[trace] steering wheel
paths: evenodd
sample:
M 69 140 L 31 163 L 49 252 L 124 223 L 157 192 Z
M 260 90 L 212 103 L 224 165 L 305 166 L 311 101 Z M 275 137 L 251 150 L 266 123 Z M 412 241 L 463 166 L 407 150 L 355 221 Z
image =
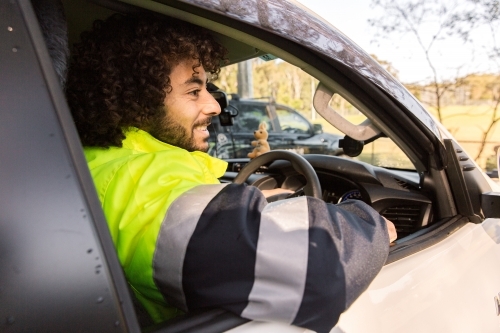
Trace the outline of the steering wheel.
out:
M 314 197 L 322 200 L 322 192 L 320 183 L 316 173 L 308 161 L 302 156 L 292 152 L 283 150 L 273 150 L 265 153 L 253 159 L 240 171 L 233 181 L 233 183 L 242 184 L 261 166 L 276 160 L 286 160 L 290 162 L 295 170 L 306 178 L 307 183 L 304 189 L 305 195 Z

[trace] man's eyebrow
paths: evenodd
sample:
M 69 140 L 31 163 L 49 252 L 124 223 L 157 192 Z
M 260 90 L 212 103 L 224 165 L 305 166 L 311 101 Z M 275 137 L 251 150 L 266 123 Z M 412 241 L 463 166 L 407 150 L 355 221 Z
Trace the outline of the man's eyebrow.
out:
M 188 85 L 194 83 L 198 84 L 199 85 L 204 85 L 208 83 L 208 78 L 205 82 L 197 76 L 193 76 L 184 82 L 184 85 Z

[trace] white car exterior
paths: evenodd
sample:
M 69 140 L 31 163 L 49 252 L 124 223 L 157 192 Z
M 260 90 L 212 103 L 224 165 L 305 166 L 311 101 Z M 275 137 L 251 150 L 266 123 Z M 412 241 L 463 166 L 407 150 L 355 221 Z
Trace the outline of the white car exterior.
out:
M 451 236 L 435 245 L 408 257 L 385 266 L 369 287 L 341 317 L 339 322 L 331 333 L 396 332 L 420 333 L 425 332 L 455 332 L 459 333 L 482 332 L 498 332 L 500 328 L 500 244 L 500 219 L 487 219 L 480 225 L 470 223 L 459 229 Z M 234 333 L 269 332 L 286 333 L 298 333 L 311 331 L 282 324 L 250 322 L 227 332 Z

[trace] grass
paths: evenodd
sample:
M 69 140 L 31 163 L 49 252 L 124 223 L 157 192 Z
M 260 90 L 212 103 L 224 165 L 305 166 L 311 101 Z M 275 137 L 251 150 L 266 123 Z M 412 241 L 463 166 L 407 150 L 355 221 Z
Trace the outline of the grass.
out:
M 483 133 L 492 121 L 492 116 L 493 108 L 487 105 L 471 106 L 460 106 L 447 106 L 442 109 L 442 113 L 443 123 L 448 130 L 455 138 L 469 155 L 471 157 L 475 159 L 479 166 L 486 170 L 490 170 L 496 166 L 491 161 L 495 157 L 494 147 L 500 144 L 500 126 L 496 126 L 490 133 L 488 137 L 487 142 L 480 157 L 477 158 L 479 151 Z M 325 132 L 339 133 L 341 132 L 321 118 L 319 117 L 312 122 L 322 124 Z M 353 123 L 357 124 L 364 120 L 363 115 L 356 115 L 354 116 L 346 116 L 346 118 Z M 428 110 L 432 112 L 437 120 L 437 116 L 434 110 Z

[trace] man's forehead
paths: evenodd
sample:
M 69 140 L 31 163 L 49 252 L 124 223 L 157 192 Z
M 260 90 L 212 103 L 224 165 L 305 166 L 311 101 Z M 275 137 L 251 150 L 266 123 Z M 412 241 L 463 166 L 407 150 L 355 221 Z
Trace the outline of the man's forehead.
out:
M 200 83 L 204 84 L 208 81 L 208 76 L 203 67 L 198 61 L 192 60 L 184 60 L 174 67 L 172 71 L 170 76 L 172 81 L 182 84 Z

